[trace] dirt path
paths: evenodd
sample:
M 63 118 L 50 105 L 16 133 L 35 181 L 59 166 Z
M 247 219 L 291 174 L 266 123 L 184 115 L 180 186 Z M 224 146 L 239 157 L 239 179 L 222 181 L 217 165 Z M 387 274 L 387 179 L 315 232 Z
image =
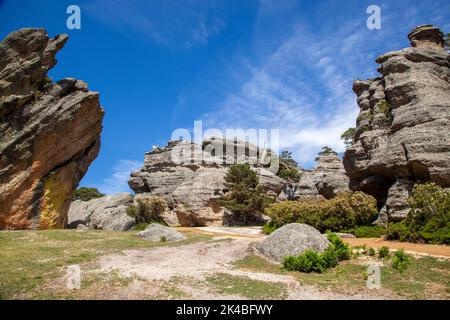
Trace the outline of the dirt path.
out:
M 183 292 L 183 296 L 192 299 L 246 299 L 242 296 L 219 293 L 210 286 L 207 280 L 211 276 L 224 274 L 235 277 L 244 277 L 254 280 L 281 285 L 286 289 L 287 295 L 282 298 L 287 299 L 383 299 L 379 296 L 363 294 L 349 295 L 340 294 L 332 291 L 320 290 L 316 286 L 302 285 L 290 275 L 274 274 L 270 273 L 249 271 L 235 267 L 232 263 L 246 256 L 249 252 L 249 246 L 255 239 L 262 236 L 254 234 L 253 228 L 238 228 L 241 230 L 218 230 L 215 242 L 202 242 L 176 247 L 165 247 L 150 249 L 129 250 L 121 253 L 101 257 L 97 262 L 99 272 L 120 272 L 123 276 L 144 279 L 147 283 L 158 284 L 153 286 L 153 296 L 161 296 L 163 290 L 169 286 L 171 291 Z M 215 228 L 207 230 L 203 229 L 194 232 L 214 232 Z M 155 288 L 162 283 L 166 283 L 159 290 Z M 226 237 L 230 232 L 232 236 Z
M 402 249 L 406 252 L 412 254 L 436 256 L 434 257 L 450 258 L 450 246 L 442 245 L 420 244 L 402 242 L 388 241 L 381 238 L 348 238 L 344 239 L 347 243 L 353 246 L 361 245 L 365 245 L 369 247 L 379 248 L 385 246 L 391 249 L 396 250 Z
M 419 255 L 427 255 L 444 258 L 450 258 L 450 246 L 442 245 L 419 244 L 393 241 L 388 241 L 381 238 L 345 238 L 344 240 L 352 246 L 364 245 L 376 248 L 379 248 L 385 246 L 391 249 L 396 250 L 402 249 L 407 253 Z M 261 230 L 261 227 L 204 227 L 200 228 L 190 227 L 182 227 L 178 230 L 218 236 L 222 236 L 239 239 L 240 238 L 248 238 L 257 240 L 265 237 Z

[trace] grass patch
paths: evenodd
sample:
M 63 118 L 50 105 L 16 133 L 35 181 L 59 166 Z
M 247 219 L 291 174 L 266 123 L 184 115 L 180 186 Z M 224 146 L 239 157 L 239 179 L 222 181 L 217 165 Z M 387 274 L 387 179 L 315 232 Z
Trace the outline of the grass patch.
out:
M 384 295 L 394 298 L 419 299 L 450 299 L 450 260 L 441 260 L 431 257 L 425 257 L 418 259 L 410 258 L 411 262 L 406 270 L 400 272 L 392 267 L 390 261 L 385 261 L 385 266 L 381 268 L 381 291 L 367 289 L 366 285 L 367 275 L 367 265 L 362 265 L 358 259 L 341 262 L 337 267 L 326 270 L 324 273 L 308 273 L 290 272 L 283 270 L 281 265 L 272 263 L 261 257 L 256 255 L 248 255 L 242 259 L 234 262 L 234 266 L 243 270 L 293 276 L 301 285 L 314 285 L 325 290 L 332 290 L 338 293 L 350 294 L 361 293 L 366 293 Z M 369 257 L 375 261 L 381 261 L 374 257 Z
M 243 296 L 250 299 L 255 299 L 259 300 L 264 299 L 282 299 L 287 297 L 287 291 L 282 283 L 271 282 L 267 282 L 256 280 L 243 276 L 235 276 L 223 273 L 218 273 L 206 279 L 209 284 L 217 291 L 222 294 L 231 294 Z
M 43 231 L 6 231 L 0 232 L 0 295 L 1 299 L 13 299 L 18 295 L 24 294 L 36 288 L 49 279 L 55 279 L 64 275 L 67 266 L 90 261 L 99 256 L 122 251 L 128 249 L 149 248 L 161 246 L 177 246 L 212 239 L 209 236 L 191 233 L 186 233 L 189 239 L 174 243 L 154 243 L 136 236 L 135 232 L 119 232 L 96 230 L 88 230 L 81 232 L 73 230 L 47 230 Z

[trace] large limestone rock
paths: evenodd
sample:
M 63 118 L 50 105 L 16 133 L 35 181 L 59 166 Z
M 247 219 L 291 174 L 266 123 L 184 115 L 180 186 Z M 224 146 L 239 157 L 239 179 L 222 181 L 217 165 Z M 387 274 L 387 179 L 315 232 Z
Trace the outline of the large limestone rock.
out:
M 164 226 L 159 224 L 151 224 L 143 231 L 138 233 L 138 236 L 147 240 L 154 242 L 165 242 L 163 241 L 174 242 L 179 241 L 187 239 L 187 237 L 181 233 L 169 227 Z
M 292 192 L 289 197 L 296 200 L 303 197 L 313 197 L 322 196 L 328 199 L 335 197 L 339 193 L 349 191 L 349 179 L 346 174 L 342 161 L 337 154 L 333 153 L 319 156 L 316 167 L 311 171 L 302 170 L 300 181 L 292 186 L 289 191 L 285 189 L 283 193 L 280 193 L 279 200 L 287 200 L 289 192 Z
M 99 104 L 99 94 L 88 90 L 87 85 L 81 81 L 69 78 L 53 83 L 47 76 L 47 71 L 56 65 L 55 55 L 64 45 L 68 38 L 66 34 L 50 39 L 44 29 L 22 29 L 8 35 L 0 44 L 0 229 L 52 228 L 65 227 L 72 194 L 91 163 L 97 156 L 100 146 L 100 135 L 102 128 L 103 111 Z
M 414 183 L 431 181 L 444 187 L 450 186 L 450 65 L 448 52 L 443 49 L 443 34 L 434 26 L 427 25 L 414 28 L 408 36 L 413 47 L 381 55 L 376 61 L 381 65 L 379 69 L 380 77 L 363 81 L 355 81 L 353 89 L 357 96 L 357 101 L 361 110 L 358 118 L 354 143 L 345 153 L 344 164 L 347 173 L 351 180 L 351 189 L 363 191 L 376 197 L 381 209 L 380 222 L 394 221 L 404 218 L 408 211 L 407 199 Z
M 129 185 L 137 194 L 149 194 L 163 196 L 168 203 L 169 207 L 177 216 L 179 224 L 183 226 L 193 226 L 224 225 L 224 210 L 216 201 L 228 191 L 224 183 L 224 177 L 230 165 L 238 161 L 255 162 L 255 168 L 260 179 L 260 183 L 266 191 L 278 195 L 281 191 L 285 182 L 264 166 L 263 162 L 268 160 L 263 156 L 265 151 L 255 146 L 238 141 L 232 141 L 220 139 L 206 139 L 201 146 L 191 142 L 181 141 L 170 142 L 165 148 L 158 148 L 146 154 L 143 168 L 130 174 Z M 225 223 L 230 224 L 228 215 Z M 261 160 L 261 164 L 256 163 L 259 159 Z M 227 148 L 231 152 L 226 152 Z
M 97 229 L 117 231 L 125 231 L 129 230 L 136 225 L 135 219 L 128 216 L 127 209 L 133 202 L 133 198 L 131 194 L 127 193 L 120 193 L 84 202 L 80 200 L 74 201 L 70 207 L 68 215 L 68 224 L 69 228 L 76 228 L 80 225 L 84 225 L 92 229 Z
M 270 260 L 281 264 L 286 256 L 296 256 L 307 250 L 312 250 L 323 253 L 329 247 L 329 242 L 326 237 L 313 227 L 305 224 L 294 223 L 288 224 L 278 229 L 256 245 L 256 249 L 264 256 Z

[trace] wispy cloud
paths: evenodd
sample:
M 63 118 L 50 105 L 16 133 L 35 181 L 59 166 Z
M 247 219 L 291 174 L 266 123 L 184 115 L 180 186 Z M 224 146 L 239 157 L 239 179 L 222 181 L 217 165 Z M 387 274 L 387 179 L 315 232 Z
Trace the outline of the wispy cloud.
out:
M 100 184 L 95 186 L 101 191 L 106 194 L 113 194 L 123 192 L 129 192 L 130 190 L 127 182 L 130 176 L 130 173 L 139 169 L 143 165 L 141 161 L 121 159 L 117 162 L 113 168 L 111 176 L 103 180 Z
M 149 0 L 98 0 L 86 6 L 88 14 L 93 18 L 127 35 L 139 36 L 153 40 L 162 45 L 178 48 L 183 47 L 187 48 L 196 45 L 207 44 L 209 39 L 218 34 L 224 26 L 224 22 L 220 15 L 220 7 L 222 2 L 210 1 L 190 1 L 168 0 L 163 1 Z
M 352 82 L 359 77 L 367 78 L 376 75 L 374 59 L 377 53 L 377 46 L 383 38 L 387 37 L 389 32 L 370 31 L 358 21 L 349 21 L 339 26 L 331 33 L 310 30 L 304 23 L 297 22 L 289 35 L 284 35 L 278 46 L 265 56 L 259 64 L 243 66 L 249 71 L 247 78 L 237 91 L 229 93 L 225 99 L 214 110 L 202 116 L 206 127 L 229 128 L 280 128 L 280 148 L 288 148 L 303 166 L 312 167 L 315 156 L 322 146 L 327 145 L 339 152 L 343 152 L 345 147 L 339 136 L 348 128 L 354 126 L 358 110 L 355 96 L 352 90 Z M 263 5 L 274 5 L 269 1 L 264 1 Z M 260 45 L 263 41 L 254 41 Z M 264 18 L 260 16 L 258 23 Z

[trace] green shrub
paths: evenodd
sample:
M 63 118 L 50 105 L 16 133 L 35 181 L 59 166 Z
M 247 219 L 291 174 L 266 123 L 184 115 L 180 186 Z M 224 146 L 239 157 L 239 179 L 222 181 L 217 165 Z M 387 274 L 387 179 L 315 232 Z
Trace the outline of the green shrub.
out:
M 143 222 L 139 222 L 141 223 L 137 223 L 132 229 L 132 231 L 142 231 L 146 229 L 148 227 L 149 223 Z
M 386 234 L 386 229 L 380 226 L 358 226 L 356 227 L 351 229 L 343 230 L 340 232 L 349 233 L 350 233 L 354 235 L 358 238 L 379 238 Z
M 389 256 L 390 251 L 388 247 L 384 246 L 383 246 L 379 249 L 378 253 L 378 257 L 381 259 L 388 258 Z
M 262 230 L 264 234 L 268 235 L 274 232 L 278 227 L 278 226 L 271 221 L 269 222 L 263 226 Z
M 424 184 L 417 184 L 415 185 L 409 202 L 411 209 L 406 219 L 398 223 L 389 224 L 387 232 L 388 239 L 393 240 L 416 242 L 421 242 L 441 244 L 450 244 L 450 191 L 442 188 L 433 183 L 428 183 Z
M 371 256 L 375 256 L 376 254 L 376 252 L 374 248 L 370 247 L 367 252 L 368 255 Z
M 160 238 L 160 242 L 167 242 L 167 238 L 165 236 L 161 236 Z
M 137 205 L 130 205 L 127 209 L 127 214 L 136 220 L 137 224 L 145 223 L 149 224 L 150 223 L 156 222 L 164 224 L 164 222 L 161 218 L 161 216 L 167 208 L 167 204 L 165 200 L 161 197 L 157 196 L 153 196 L 137 200 Z
M 259 184 L 259 179 L 255 171 L 251 169 L 250 164 L 237 164 L 231 166 L 224 178 L 226 185 L 230 190 L 229 194 L 218 201 L 220 205 L 241 216 L 245 225 L 249 215 L 258 214 L 262 214 L 267 206 L 272 200 L 272 199 L 265 194 Z
M 73 195 L 73 200 L 89 201 L 90 200 L 100 198 L 104 196 L 97 188 L 91 188 L 81 187 L 76 190 Z
M 410 262 L 410 257 L 406 254 L 405 254 L 403 250 L 398 250 L 400 251 L 395 252 L 392 259 L 391 264 L 393 268 L 401 272 L 402 272 L 409 266 Z
M 333 249 L 336 253 L 339 261 L 342 261 L 350 259 L 351 254 L 351 250 L 349 245 L 348 245 L 340 238 L 339 238 L 335 233 L 328 234 L 328 239 L 331 243 L 333 247 Z
M 336 231 L 353 228 L 359 225 L 363 225 L 371 223 L 377 215 L 377 204 L 375 198 L 360 192 L 344 192 L 329 200 L 313 198 L 300 201 L 284 201 L 270 206 L 266 209 L 266 213 L 272 220 L 271 224 L 280 227 L 289 223 L 304 223 L 312 226 L 322 232 L 329 230 Z
M 331 242 L 328 248 L 322 253 L 318 253 L 312 250 L 307 250 L 295 257 L 291 256 L 285 257 L 283 264 L 284 269 L 291 271 L 297 271 L 307 273 L 313 272 L 322 273 L 328 269 L 337 266 L 339 261 L 348 260 L 351 252 L 350 247 L 344 243 L 341 239 L 334 234 L 329 234 L 327 239 Z

